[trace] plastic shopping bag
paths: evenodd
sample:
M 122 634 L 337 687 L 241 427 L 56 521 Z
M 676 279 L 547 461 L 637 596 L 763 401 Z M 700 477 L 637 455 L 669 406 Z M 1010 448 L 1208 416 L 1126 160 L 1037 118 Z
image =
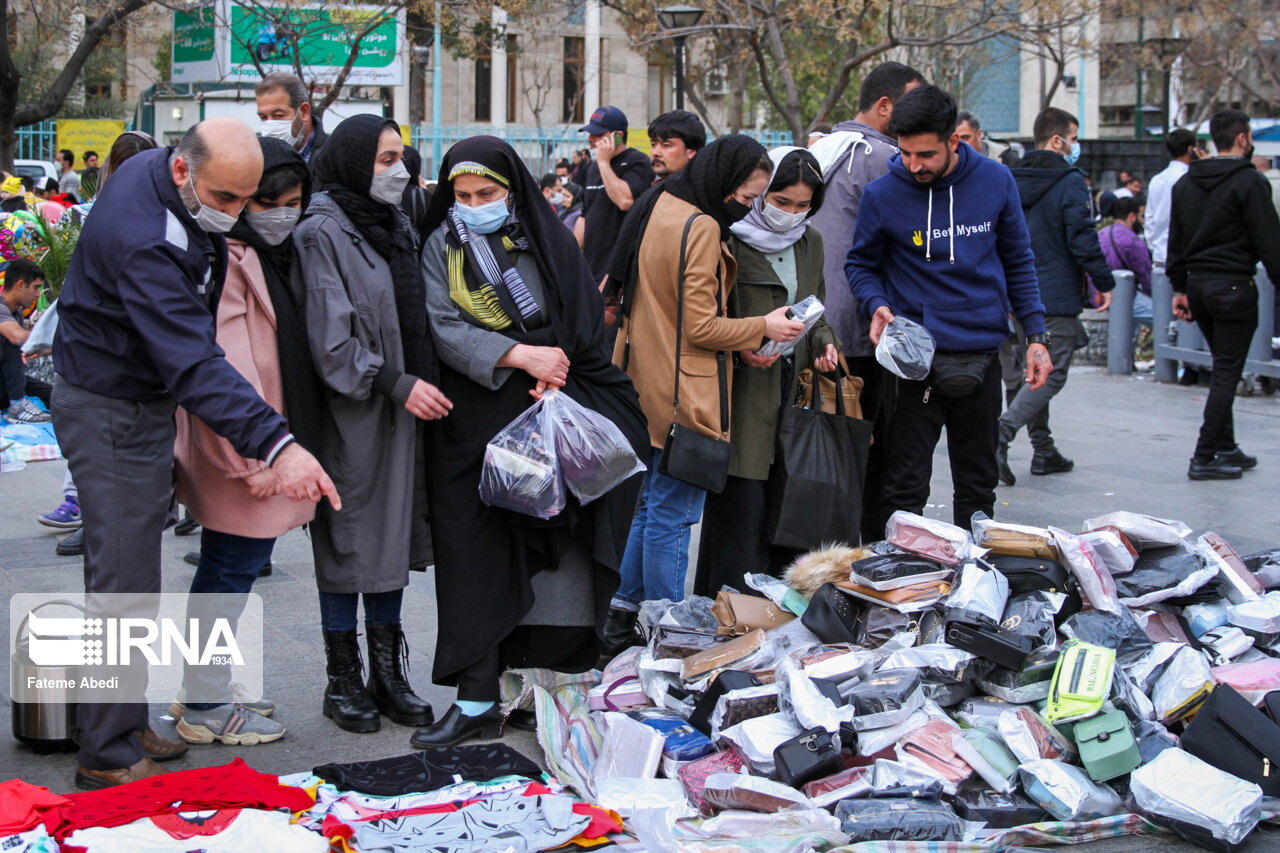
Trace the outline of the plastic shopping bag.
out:
M 487 443 L 479 486 L 480 497 L 485 504 L 544 519 L 556 516 L 565 506 L 565 492 L 556 453 L 553 429 L 546 415 L 546 395 L 543 400 L 536 403 L 506 426 Z
M 566 487 L 584 505 L 602 496 L 621 483 L 645 468 L 621 430 L 605 416 L 583 406 L 561 391 L 550 390 L 545 393 L 541 402 L 544 421 L 551 429 L 560 470 Z
M 877 361 L 889 371 L 902 378 L 913 381 L 923 380 L 929 375 L 936 346 L 933 336 L 922 326 L 902 316 L 896 316 L 893 322 L 885 326 L 875 352 Z
M 52 349 L 58 322 L 58 315 L 57 300 L 55 299 L 41 314 L 31 329 L 27 340 L 21 347 L 23 353 L 30 355 L 47 351 Z
M 811 295 L 801 300 L 791 307 L 790 318 L 802 322 L 804 327 L 801 337 L 809 333 L 826 311 L 820 299 Z M 784 343 L 772 340 L 767 341 L 755 354 L 760 357 L 767 358 L 776 355 L 787 355 L 794 351 L 798 338 L 792 341 Z

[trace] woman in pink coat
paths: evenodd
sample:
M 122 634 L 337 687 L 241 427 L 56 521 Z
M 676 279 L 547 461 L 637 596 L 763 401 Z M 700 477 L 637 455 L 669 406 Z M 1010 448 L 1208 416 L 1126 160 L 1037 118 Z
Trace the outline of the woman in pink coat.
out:
M 313 449 L 320 417 L 319 388 L 311 363 L 300 311 L 287 288 L 293 256 L 291 231 L 308 199 L 311 180 L 302 158 L 281 140 L 261 138 L 265 169 L 257 191 L 228 236 L 228 267 L 217 310 L 217 340 L 228 360 L 272 406 L 285 415 L 298 442 Z M 260 461 L 244 459 L 199 419 L 179 408 L 177 415 L 176 458 L 178 498 L 203 527 L 199 565 L 191 585 L 188 617 L 201 617 L 201 635 L 206 636 L 205 620 L 224 616 L 235 626 L 253 582 L 269 559 L 276 539 L 313 519 L 314 504 L 292 501 L 281 493 L 273 470 Z M 182 692 L 170 710 L 178 717 L 177 732 L 187 742 L 250 745 L 278 740 L 285 732 L 283 724 L 269 718 L 275 707 L 269 700 L 248 701 L 231 681 L 229 665 L 186 668 Z

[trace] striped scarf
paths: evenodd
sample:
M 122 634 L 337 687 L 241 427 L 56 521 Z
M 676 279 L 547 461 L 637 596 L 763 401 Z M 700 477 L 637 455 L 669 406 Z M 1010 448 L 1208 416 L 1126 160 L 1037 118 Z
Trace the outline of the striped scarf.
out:
M 448 213 L 449 233 L 455 239 L 448 241 L 446 256 L 449 286 L 451 298 L 483 327 L 498 331 L 515 324 L 523 330 L 536 328 L 546 323 L 546 315 L 515 267 L 508 259 L 507 252 L 528 248 L 526 240 L 515 240 L 503 233 L 486 236 L 471 232 L 456 213 L 456 204 Z M 494 242 L 499 241 L 503 252 L 496 252 Z M 504 231 L 516 220 L 513 213 Z

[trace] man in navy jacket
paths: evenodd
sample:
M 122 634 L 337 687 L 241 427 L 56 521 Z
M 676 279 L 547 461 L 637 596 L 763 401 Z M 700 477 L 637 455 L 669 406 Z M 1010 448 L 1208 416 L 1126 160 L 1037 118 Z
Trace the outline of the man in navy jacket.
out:
M 54 359 L 59 378 L 54 394 L 55 425 L 84 508 L 86 610 L 101 615 L 122 615 L 96 593 L 132 595 L 129 615 L 154 616 L 154 594 L 160 591 L 161 538 L 171 501 L 175 406 L 182 405 L 231 442 L 242 456 L 267 462 L 277 475 L 280 490 L 293 499 L 319 501 L 322 495 L 341 506 L 331 481 L 311 454 L 295 443 L 283 419 L 226 360 L 215 340 L 214 310 L 226 269 L 227 249 L 224 236 L 259 185 L 263 161 L 254 133 L 237 119 L 207 120 L 188 131 L 176 149 L 158 149 L 131 157 L 106 183 L 82 232 L 61 293 Z M 75 783 L 81 788 L 101 788 L 162 773 L 151 757 L 176 758 L 186 746 L 160 738 L 150 729 L 145 701 L 80 702 L 80 764 Z M 143 700 L 147 672 L 134 667 L 120 678 L 134 699 Z
M 1088 273 L 1101 296 L 1100 311 L 1108 308 L 1114 283 L 1092 216 L 1089 193 L 1083 172 L 1073 166 L 1080 156 L 1077 118 L 1062 110 L 1048 107 L 1038 115 L 1033 127 L 1036 149 L 1026 153 L 1012 170 L 1027 222 L 1046 319 L 1050 355 L 1054 368 L 1042 389 L 1021 388 L 1000 420 L 999 458 L 1002 480 L 1012 486 L 1015 478 L 1007 463 L 1007 446 L 1021 427 L 1026 426 L 1033 446 L 1032 475 L 1045 475 L 1070 471 L 1075 463 L 1057 450 L 1049 428 L 1049 403 L 1065 385 L 1073 353 L 1087 339 L 1079 317 L 1084 307 L 1083 273 Z
M 902 152 L 890 160 L 890 173 L 872 182 L 863 193 L 854 241 L 844 269 L 856 300 L 870 321 L 870 339 L 876 344 L 897 313 L 924 326 L 936 340 L 935 370 L 925 380 L 898 382 L 883 511 L 884 519 L 897 509 L 921 514 L 928 499 L 934 450 L 945 425 L 954 486 L 953 519 L 966 529 L 974 512 L 993 513 L 997 477 L 996 450 L 1001 398 L 1001 370 L 995 354 L 1007 336 L 1010 305 L 1028 335 L 1027 384 L 1040 388 L 1052 368 L 1043 340 L 1044 318 L 1027 231 L 1012 176 L 1006 168 L 961 144 L 956 134 L 957 108 L 953 97 L 934 86 L 920 86 L 897 101 L 889 128 Z M 936 370 L 965 361 L 972 377 L 968 388 L 943 387 Z

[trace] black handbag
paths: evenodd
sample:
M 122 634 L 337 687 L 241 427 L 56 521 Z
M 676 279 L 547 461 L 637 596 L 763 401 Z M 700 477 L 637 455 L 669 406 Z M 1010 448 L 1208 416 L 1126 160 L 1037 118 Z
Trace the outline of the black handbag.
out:
M 658 473 L 682 481 L 712 493 L 722 493 L 726 483 L 731 462 L 731 446 L 725 435 L 729 425 L 729 409 L 727 379 L 726 356 L 722 350 L 716 352 L 720 402 L 720 437 L 709 437 L 678 423 L 681 348 L 682 342 L 687 240 L 692 223 L 702 213 L 695 213 L 686 221 L 681 240 L 678 288 L 678 301 L 675 348 L 675 376 L 672 423 L 664 443 Z M 716 295 L 717 314 L 721 312 L 722 302 L 719 286 Z
M 974 654 L 1008 670 L 1021 670 L 1034 646 L 1033 638 L 1004 630 L 993 624 L 984 624 L 977 620 L 959 620 L 953 619 L 946 622 L 945 643 Z
M 993 358 L 993 354 L 954 352 L 935 352 L 932 362 L 930 372 L 925 381 L 929 388 L 945 397 L 961 397 L 970 395 L 980 388 Z
M 854 546 L 860 542 L 864 483 L 873 428 L 872 422 L 846 416 L 843 396 L 836 395 L 837 413 L 829 414 L 820 410 L 784 407 L 780 410 L 775 441 L 775 453 L 768 484 L 767 532 L 773 545 L 810 551 L 836 541 Z
M 1083 601 L 1074 580 L 1066 568 L 1060 563 L 1049 558 L 990 554 L 983 558 L 985 562 L 1005 576 L 1008 582 L 1011 595 L 1023 592 L 1043 590 L 1064 593 L 1067 597 L 1055 617 L 1055 623 L 1058 627 L 1067 619 L 1079 612 L 1083 606 Z
M 1258 784 L 1266 796 L 1273 797 L 1280 796 L 1280 726 L 1228 685 L 1217 685 L 1182 735 L 1182 747 L 1205 762 L 1242 779 Z
M 774 752 L 775 772 L 780 782 L 797 789 L 809 782 L 837 773 L 843 769 L 839 743 L 825 728 L 815 727 L 779 745 Z
M 863 630 L 868 608 L 840 590 L 833 584 L 827 582 L 813 596 L 801 619 L 803 625 L 824 643 L 843 643 L 856 644 Z
M 735 670 L 724 670 L 718 674 L 701 695 L 688 721 L 691 726 L 709 737 L 711 731 L 710 720 L 721 697 L 732 691 L 762 684 L 759 678 L 752 673 Z

